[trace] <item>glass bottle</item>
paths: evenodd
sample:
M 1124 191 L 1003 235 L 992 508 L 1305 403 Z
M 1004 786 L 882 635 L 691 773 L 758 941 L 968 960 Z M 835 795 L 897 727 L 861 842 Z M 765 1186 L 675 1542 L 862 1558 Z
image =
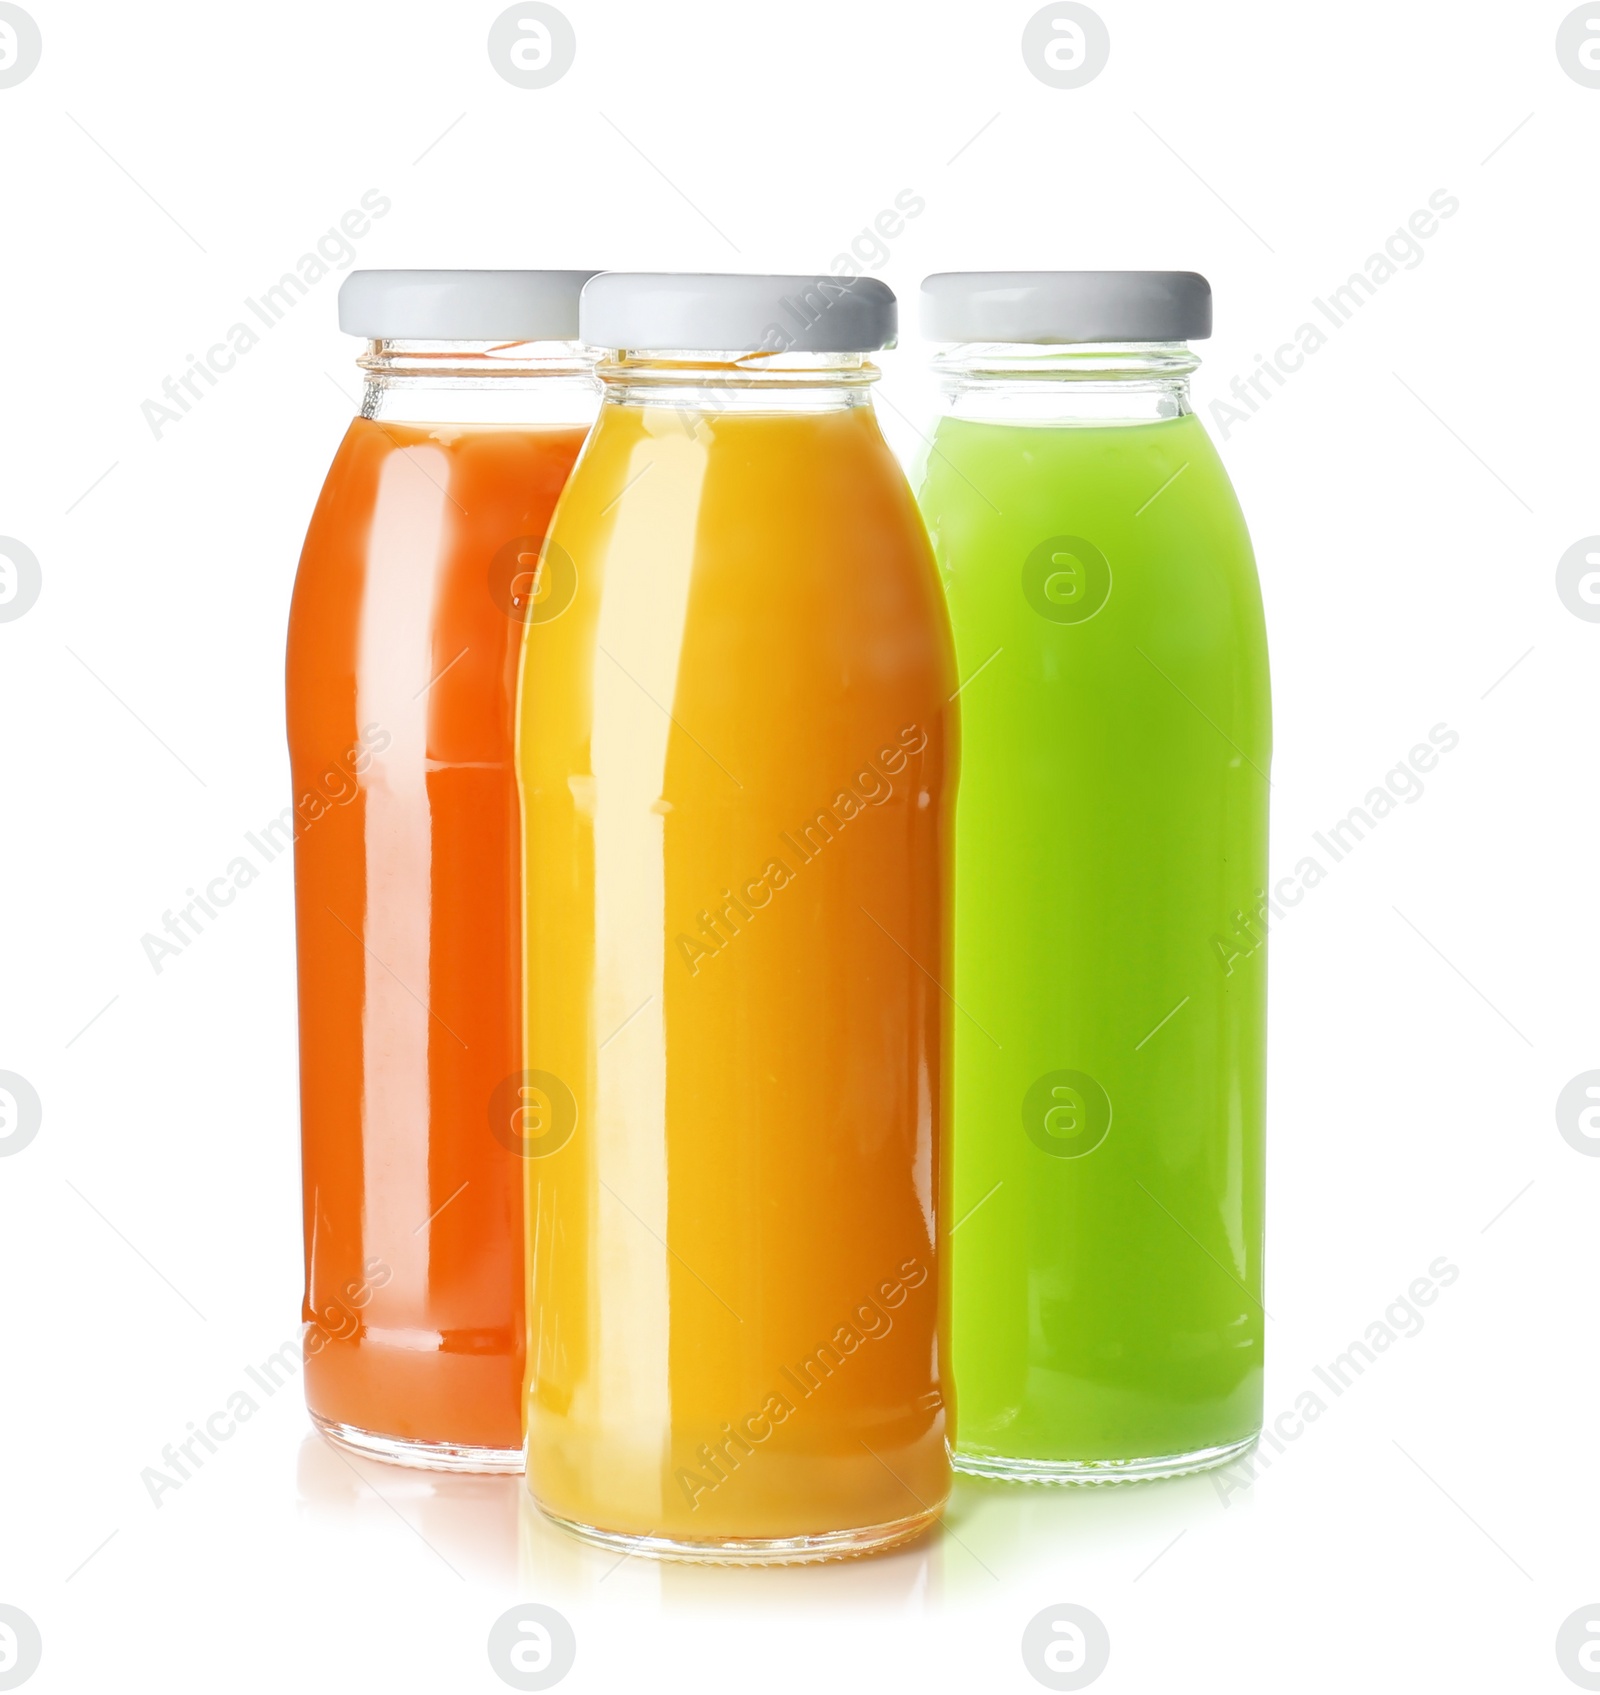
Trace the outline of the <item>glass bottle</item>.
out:
M 957 820 L 954 993 L 966 1013 L 955 1028 L 952 1362 L 957 1387 L 956 1465 L 1003 1479 L 1092 1482 L 1171 1475 L 1222 1463 L 1251 1444 L 1261 1424 L 1263 1163 L 1266 999 L 1265 904 L 1271 735 L 1266 635 L 1252 548 L 1228 476 L 1189 402 L 1190 339 L 1210 334 L 1210 288 L 1193 273 L 966 273 L 929 278 L 923 298 L 944 404 L 920 477 L 920 498 L 946 589 L 960 666 L 964 773 Z
M 893 339 L 894 297 L 875 279 L 603 275 L 584 291 L 583 336 L 608 350 L 598 424 L 558 510 L 544 564 L 551 614 L 526 628 L 518 755 L 525 818 L 530 1096 L 538 1129 L 529 1169 L 528 1486 L 544 1513 L 587 1539 L 637 1552 L 718 1561 L 805 1560 L 857 1553 L 913 1537 L 938 1515 L 949 1488 L 940 1316 L 949 820 L 955 785 L 953 652 L 923 523 L 872 411 L 870 353 Z
M 576 299 L 587 272 L 355 272 L 340 291 L 341 327 L 368 337 L 361 408 L 342 441 L 310 523 L 294 591 L 288 642 L 288 724 L 294 792 L 305 1234 L 305 1391 L 314 1422 L 332 1440 L 370 1456 L 437 1469 L 520 1470 L 524 1354 L 522 1169 L 512 1112 L 521 1059 L 520 843 L 512 747 L 516 665 L 547 522 L 598 405 L 591 361 L 576 344 Z

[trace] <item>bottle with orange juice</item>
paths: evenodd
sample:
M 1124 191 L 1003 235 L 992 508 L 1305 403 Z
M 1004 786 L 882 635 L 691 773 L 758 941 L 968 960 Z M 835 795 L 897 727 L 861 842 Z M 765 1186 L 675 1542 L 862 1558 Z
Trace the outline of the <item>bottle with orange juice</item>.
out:
M 605 349 L 601 416 L 559 506 L 539 571 L 540 616 L 524 630 L 517 754 L 525 833 L 527 1063 L 522 1096 L 528 1179 L 528 1487 L 546 1515 L 588 1539 L 638 1552 L 716 1561 L 805 1560 L 861 1553 L 913 1537 L 939 1514 L 949 1488 L 940 1272 L 947 1054 L 951 813 L 956 779 L 953 646 L 926 532 L 871 407 L 872 353 L 893 340 L 896 303 L 877 280 L 604 274 L 583 294 L 582 338 Z
M 305 1252 L 305 1391 L 314 1422 L 331 1440 L 373 1457 L 438 1469 L 520 1470 L 524 1362 L 522 1164 L 513 1108 L 522 1064 L 519 820 L 512 743 L 516 662 L 546 525 L 596 408 L 592 365 L 575 344 L 577 295 L 588 272 L 354 272 L 340 291 L 340 327 L 368 338 L 361 409 L 342 441 L 311 521 L 295 586 L 288 639 L 288 727 L 295 796 Z

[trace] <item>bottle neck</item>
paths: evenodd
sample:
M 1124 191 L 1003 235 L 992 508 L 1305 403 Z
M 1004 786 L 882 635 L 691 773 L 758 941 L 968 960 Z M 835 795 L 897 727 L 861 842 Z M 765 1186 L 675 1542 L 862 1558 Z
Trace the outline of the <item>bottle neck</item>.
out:
M 824 354 L 723 351 L 622 350 L 604 356 L 598 368 L 606 404 L 716 412 L 819 412 L 871 406 L 870 388 L 881 374 L 863 353 Z
M 485 426 L 589 426 L 600 402 L 592 352 L 569 341 L 519 342 L 372 340 L 357 362 L 365 377 L 361 415 L 370 419 L 417 423 L 450 423 Z
M 1200 362 L 1185 342 L 1077 344 L 964 343 L 947 348 L 933 360 L 946 414 L 975 421 L 1025 424 L 1104 425 L 1157 422 L 1190 414 L 1189 377 Z

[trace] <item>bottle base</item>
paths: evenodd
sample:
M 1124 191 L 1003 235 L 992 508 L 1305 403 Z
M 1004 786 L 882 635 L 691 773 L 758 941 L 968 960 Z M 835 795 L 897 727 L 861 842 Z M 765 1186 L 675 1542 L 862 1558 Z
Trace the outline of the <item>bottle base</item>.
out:
M 1151 1481 L 1187 1476 L 1228 1464 L 1253 1448 L 1260 1433 L 1256 1432 L 1236 1442 L 1177 1454 L 1122 1460 L 1039 1460 L 970 1453 L 957 1447 L 952 1454 L 952 1463 L 959 1472 L 994 1480 L 1019 1483 L 1090 1486 Z
M 308 1413 L 317 1431 L 332 1445 L 363 1458 L 411 1468 L 460 1473 L 519 1474 L 524 1470 L 524 1450 L 429 1442 L 380 1434 L 328 1420 L 313 1412 Z
M 554 1514 L 541 1505 L 539 1510 L 548 1521 L 586 1543 L 618 1554 L 702 1564 L 755 1566 L 808 1563 L 855 1558 L 882 1552 L 909 1543 L 931 1528 L 943 1507 L 925 1510 L 904 1519 L 854 1529 L 780 1538 L 687 1539 L 660 1535 L 637 1536 L 603 1529 Z

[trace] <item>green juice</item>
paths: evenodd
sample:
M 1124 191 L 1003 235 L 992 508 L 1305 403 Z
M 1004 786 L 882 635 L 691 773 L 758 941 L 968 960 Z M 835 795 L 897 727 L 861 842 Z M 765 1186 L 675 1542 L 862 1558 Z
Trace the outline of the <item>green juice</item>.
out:
M 1266 637 L 1251 545 L 1232 487 L 1198 418 L 1187 412 L 1155 422 L 1040 424 L 943 419 L 927 456 L 920 498 L 947 590 L 961 676 L 961 777 L 956 826 L 951 1337 L 958 1465 L 991 1475 L 1063 1481 L 1169 1475 L 1218 1461 L 1260 1429 L 1263 1347 L 1261 1292 L 1266 1008 L 1265 900 L 1271 731 Z

